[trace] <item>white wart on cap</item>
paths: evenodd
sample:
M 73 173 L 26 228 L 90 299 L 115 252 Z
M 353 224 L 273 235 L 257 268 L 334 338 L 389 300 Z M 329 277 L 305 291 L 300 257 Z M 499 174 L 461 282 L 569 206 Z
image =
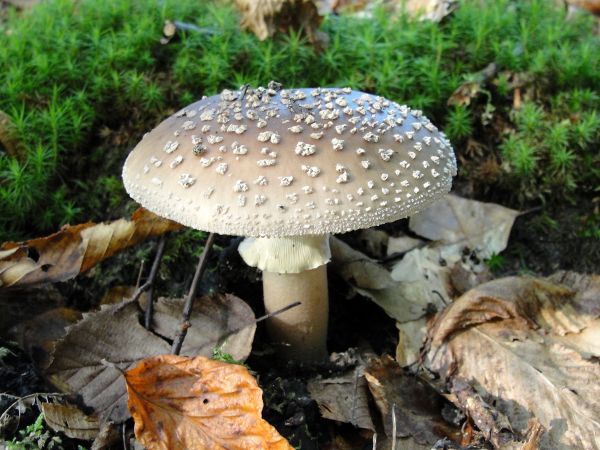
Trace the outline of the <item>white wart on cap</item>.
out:
M 345 88 L 283 89 L 273 87 L 230 91 L 198 101 L 165 120 L 143 138 L 128 157 L 123 169 L 123 180 L 129 194 L 149 210 L 193 228 L 230 235 L 273 237 L 344 232 L 378 225 L 411 215 L 450 190 L 452 178 L 456 173 L 456 161 L 450 142 L 421 112 L 380 97 Z

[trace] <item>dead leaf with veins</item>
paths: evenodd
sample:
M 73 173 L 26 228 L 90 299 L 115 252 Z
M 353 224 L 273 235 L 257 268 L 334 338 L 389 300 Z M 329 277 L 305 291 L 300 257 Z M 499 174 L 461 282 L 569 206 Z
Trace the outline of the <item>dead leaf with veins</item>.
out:
M 548 280 L 525 277 L 511 277 L 492 281 L 468 292 L 455 301 L 436 317 L 429 327 L 428 343 L 424 362 L 428 370 L 438 373 L 443 379 L 450 380 L 458 377 L 469 380 L 486 402 L 494 404 L 497 410 L 506 416 L 515 431 L 525 433 L 531 419 L 537 419 L 546 432 L 540 438 L 540 449 L 574 448 L 586 450 L 600 450 L 600 364 L 588 358 L 597 351 L 583 340 L 574 345 L 568 345 L 564 339 L 585 333 L 588 328 L 596 327 L 600 316 L 600 277 L 562 273 Z
M 0 248 L 0 287 L 24 286 L 52 282 L 65 281 L 85 272 L 100 262 L 116 253 L 150 238 L 158 236 L 167 232 L 181 229 L 183 226 L 169 220 L 161 218 L 141 207 L 132 215 L 131 220 L 121 219 L 106 223 L 95 224 L 90 222 L 73 226 L 66 226 L 52 235 L 23 242 L 6 242 Z
M 188 356 L 212 356 L 214 348 L 219 348 L 230 355 L 236 360 L 243 361 L 249 356 L 256 328 L 256 320 L 252 309 L 241 299 L 231 294 L 216 294 L 210 296 L 206 295 L 195 300 L 186 337 L 181 350 L 181 355 Z M 184 300 L 180 299 L 167 298 L 161 297 L 155 301 L 152 326 L 152 331 L 171 340 L 176 337 L 179 329 Z M 144 309 L 146 302 L 140 302 Z
M 63 433 L 70 438 L 84 440 L 92 440 L 97 436 L 100 431 L 100 425 L 97 418 L 86 414 L 78 408 L 74 406 L 55 403 L 43 403 L 41 405 L 45 423 L 54 431 Z
M 376 430 L 371 417 L 369 407 L 369 393 L 364 374 L 364 366 L 361 365 L 353 370 L 342 375 L 331 378 L 317 378 L 308 382 L 308 389 L 312 398 L 317 402 L 322 417 L 339 422 L 349 423 L 359 428 L 374 431 Z
M 153 355 L 170 353 L 170 345 L 164 340 L 147 330 L 139 322 L 138 317 L 139 311 L 136 303 L 124 303 L 119 305 L 105 306 L 99 311 L 85 314 L 82 320 L 68 329 L 65 337 L 56 344 L 52 361 L 46 371 L 46 375 L 52 383 L 64 392 L 75 393 L 81 397 L 85 405 L 93 409 L 103 422 L 108 421 L 121 422 L 129 417 L 126 404 L 126 390 L 121 371 L 130 368 L 142 359 Z
M 479 249 L 481 258 L 488 258 L 494 253 L 498 254 L 506 248 L 512 226 L 519 212 L 493 203 L 485 203 L 462 198 L 454 195 L 448 195 L 421 212 L 410 217 L 409 226 L 412 231 L 421 236 L 431 240 L 441 241 L 446 245 L 456 245 L 462 248 L 467 247 L 472 250 Z
M 282 436 L 269 424 L 260 417 L 263 407 L 262 392 L 255 380 L 244 366 L 211 360 L 201 356 L 193 358 L 171 355 L 162 355 L 144 360 L 124 374 L 129 396 L 128 405 L 135 423 L 136 438 L 149 450 L 253 449 L 288 450 L 292 448 Z

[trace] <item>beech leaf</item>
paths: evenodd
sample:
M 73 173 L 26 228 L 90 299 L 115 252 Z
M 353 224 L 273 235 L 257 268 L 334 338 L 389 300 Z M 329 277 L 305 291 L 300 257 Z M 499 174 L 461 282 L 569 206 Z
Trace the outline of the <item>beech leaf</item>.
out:
M 154 355 L 170 352 L 170 345 L 164 340 L 142 327 L 138 320 L 138 305 L 130 302 L 117 305 L 104 306 L 97 312 L 85 314 L 83 319 L 68 329 L 65 337 L 56 343 L 52 361 L 46 372 L 51 382 L 64 392 L 75 393 L 81 396 L 86 406 L 93 408 L 103 423 L 107 420 L 121 422 L 129 417 L 126 405 L 126 389 L 121 373 L 142 359 Z
M 75 406 L 52 403 L 42 403 L 42 410 L 45 422 L 52 430 L 63 433 L 72 439 L 90 440 L 94 439 L 98 434 L 100 430 L 100 426 L 97 418 L 87 415 Z
M 428 239 L 442 241 L 445 245 L 454 244 L 462 248 L 468 246 L 471 250 L 478 249 L 482 258 L 488 258 L 495 253 L 499 253 L 506 248 L 510 232 L 515 219 L 520 212 L 492 203 L 484 203 L 459 197 L 454 195 L 446 195 L 423 211 L 412 216 L 409 221 L 409 226 L 412 231 Z
M 160 217 L 140 207 L 132 216 L 131 220 L 121 219 L 105 223 L 95 224 L 90 222 L 73 226 L 66 226 L 52 235 L 23 242 L 8 242 L 0 246 L 0 286 L 5 287 L 30 285 L 42 283 L 64 281 L 88 270 L 100 262 L 116 253 L 152 237 L 158 236 L 166 232 L 181 229 L 182 225 Z
M 277 432 L 273 427 L 261 418 L 263 404 L 261 390 L 247 369 L 243 366 L 216 361 L 200 356 L 190 358 L 173 355 L 163 355 L 143 360 L 135 367 L 124 373 L 129 397 L 128 406 L 135 423 L 135 436 L 148 450 L 254 449 L 288 450 L 293 448 Z
M 523 433 L 529 426 L 530 419 L 537 419 L 546 432 L 541 436 L 540 449 L 574 448 L 588 450 L 600 450 L 600 365 L 590 358 L 597 350 L 587 347 L 586 340 L 579 340 L 576 345 L 568 345 L 569 338 L 584 334 L 588 328 L 596 328 L 600 312 L 600 276 L 582 276 L 564 273 L 549 280 L 524 277 L 509 277 L 483 284 L 458 298 L 432 321 L 429 330 L 425 362 L 428 369 L 437 373 L 446 381 L 458 377 L 468 380 L 487 403 L 494 404 L 497 410 L 506 416 L 515 430 Z M 566 284 L 556 284 L 553 280 L 559 280 Z
M 249 356 L 256 328 L 255 316 L 251 308 L 242 299 L 230 294 L 217 294 L 200 297 L 195 300 L 186 337 L 180 353 L 185 356 L 211 356 L 216 347 L 231 355 L 235 360 L 244 360 Z M 155 303 L 154 308 L 152 328 L 154 332 L 173 340 L 179 330 L 184 299 L 160 298 Z M 141 302 L 144 307 L 146 302 Z

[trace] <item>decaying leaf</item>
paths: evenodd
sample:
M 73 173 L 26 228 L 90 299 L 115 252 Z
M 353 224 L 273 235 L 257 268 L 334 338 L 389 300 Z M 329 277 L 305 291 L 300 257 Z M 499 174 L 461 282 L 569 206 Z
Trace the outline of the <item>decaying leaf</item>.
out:
M 330 241 L 332 256 L 332 265 L 345 280 L 360 294 L 371 299 L 382 308 L 391 317 L 402 322 L 418 319 L 427 313 L 427 302 L 414 301 L 426 297 L 422 290 L 427 288 L 421 284 L 411 283 L 399 283 L 394 280 L 387 269 L 365 255 L 355 250 L 339 239 L 332 237 Z
M 261 418 L 262 406 L 262 393 L 255 380 L 245 367 L 212 360 L 201 356 L 190 358 L 172 355 L 164 355 L 146 359 L 125 373 L 125 377 L 129 396 L 128 405 L 135 422 L 135 437 L 150 450 L 248 449 L 292 449 L 285 439 L 280 436 L 274 428 Z
M 105 306 L 98 312 L 85 314 L 83 319 L 68 329 L 66 336 L 56 344 L 53 359 L 46 372 L 51 382 L 64 392 L 75 393 L 80 395 L 85 405 L 94 409 L 102 422 L 109 420 L 120 422 L 129 417 L 126 402 L 126 389 L 120 370 L 126 370 L 142 359 L 153 355 L 170 353 L 170 345 L 164 340 L 142 327 L 138 320 L 138 306 L 134 303 L 125 303 L 119 305 Z
M 479 72 L 469 75 L 467 80 L 464 81 L 453 93 L 449 98 L 447 102 L 448 106 L 466 106 L 470 104 L 472 99 L 476 97 L 482 90 L 482 85 L 488 81 L 497 74 L 498 68 L 495 63 L 491 63 Z
M 395 421 L 396 436 L 402 438 L 412 436 L 417 443 L 432 445 L 440 439 L 446 437 L 458 441 L 460 437 L 460 430 L 447 423 L 441 416 L 441 411 L 445 402 L 444 398 L 427 385 L 415 377 L 407 374 L 403 370 L 390 356 L 385 356 L 379 359 L 372 359 L 366 371 L 365 375 L 370 391 L 381 414 L 385 432 L 388 437 L 392 437 Z
M 53 352 L 55 342 L 66 334 L 66 328 L 81 319 L 82 313 L 71 308 L 62 307 L 47 311 L 17 325 L 11 331 L 11 336 L 28 355 L 41 367 L 46 367 L 50 362 L 50 356 Z
M 455 245 L 461 248 L 467 247 L 471 250 L 479 250 L 481 257 L 488 258 L 494 253 L 498 254 L 505 249 L 513 223 L 519 212 L 491 203 L 485 203 L 462 198 L 454 195 L 447 195 L 423 211 L 412 216 L 409 221 L 409 226 L 412 231 L 431 240 L 441 241 L 446 245 Z
M 439 22 L 457 8 L 458 4 L 457 0 L 406 0 L 403 5 L 407 14 L 411 17 L 421 20 L 428 20 L 434 22 Z
M 318 378 L 311 380 L 308 384 L 308 389 L 312 398 L 317 402 L 322 417 L 340 422 L 349 423 L 360 428 L 375 431 L 375 427 L 371 418 L 369 407 L 369 394 L 367 384 L 364 375 L 364 366 L 360 366 L 344 375 L 332 378 Z
M 327 36 L 317 30 L 322 19 L 318 14 L 318 10 L 313 0 L 236 0 L 236 5 L 242 14 L 241 27 L 253 32 L 261 41 L 271 37 L 277 32 L 286 32 L 290 29 L 301 30 L 306 34 L 310 42 L 324 44 Z
M 209 296 L 204 296 L 195 300 L 188 331 L 180 353 L 185 356 L 211 356 L 217 346 L 237 360 L 245 360 L 250 353 L 256 327 L 255 317 L 251 308 L 242 300 L 231 294 L 217 294 Z M 179 329 L 184 299 L 160 298 L 155 302 L 152 328 L 154 332 L 173 340 Z M 144 301 L 141 307 L 145 307 Z
M 523 432 L 528 428 L 530 419 L 536 418 L 546 430 L 540 441 L 540 449 L 574 448 L 587 450 L 600 448 L 600 366 L 597 362 L 586 359 L 584 342 L 579 342 L 579 348 L 565 344 L 565 337 L 577 335 L 596 323 L 600 314 L 600 276 L 585 277 L 562 274 L 557 278 L 570 285 L 559 285 L 546 280 L 524 277 L 511 277 L 492 281 L 468 292 L 455 301 L 433 321 L 429 329 L 428 346 L 425 362 L 428 369 L 438 373 L 443 379 L 450 380 L 459 377 L 469 380 L 486 402 L 493 403 L 498 410 L 507 416 L 514 430 Z
M 0 252 L 0 280 L 6 286 L 40 283 L 44 282 L 63 281 L 88 270 L 96 264 L 123 249 L 136 244 L 147 238 L 159 235 L 165 232 L 181 228 L 179 224 L 163 219 L 143 209 L 138 209 L 129 221 L 122 219 L 110 223 L 102 224 L 87 223 L 71 227 L 69 226 L 50 236 L 19 243 L 5 243 Z
M 97 418 L 87 415 L 77 407 L 70 405 L 66 405 L 55 403 L 42 403 L 42 410 L 45 422 L 49 427 L 55 431 L 64 433 L 67 436 L 74 439 L 91 440 L 97 436 L 100 430 L 100 426 Z
M 64 281 L 74 277 L 78 274 L 86 271 L 103 260 L 126 248 L 133 246 L 146 239 L 160 235 L 166 232 L 181 229 L 182 225 L 159 217 L 141 207 L 132 216 L 131 220 L 120 219 L 112 222 L 99 224 L 89 223 L 64 227 L 60 231 L 49 236 L 18 243 L 11 242 L 3 244 L 0 248 L 0 286 L 5 287 L 29 285 L 50 282 Z

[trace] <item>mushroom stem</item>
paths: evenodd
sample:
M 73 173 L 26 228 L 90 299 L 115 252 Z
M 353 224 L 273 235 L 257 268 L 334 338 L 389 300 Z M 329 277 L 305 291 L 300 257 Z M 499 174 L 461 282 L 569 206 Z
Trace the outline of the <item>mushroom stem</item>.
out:
M 280 354 L 285 358 L 312 364 L 327 357 L 326 344 L 328 317 L 328 295 L 326 265 L 330 258 L 329 235 L 316 235 L 288 236 L 272 238 L 247 238 L 239 245 L 239 252 L 246 263 L 263 271 L 263 284 L 265 308 L 267 313 L 276 311 L 296 301 L 301 301 L 300 305 L 266 320 L 269 332 L 280 348 Z
M 263 279 L 264 301 L 266 312 L 270 313 L 280 309 L 295 301 L 300 301 L 301 304 L 283 313 L 275 315 L 267 320 L 267 326 L 269 333 L 274 341 L 281 346 L 279 353 L 284 358 L 307 363 L 312 363 L 323 360 L 327 357 L 326 343 L 328 320 L 328 296 L 326 263 L 316 268 L 298 273 L 285 273 L 263 272 Z

